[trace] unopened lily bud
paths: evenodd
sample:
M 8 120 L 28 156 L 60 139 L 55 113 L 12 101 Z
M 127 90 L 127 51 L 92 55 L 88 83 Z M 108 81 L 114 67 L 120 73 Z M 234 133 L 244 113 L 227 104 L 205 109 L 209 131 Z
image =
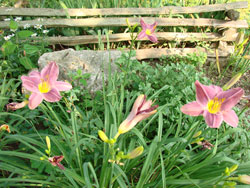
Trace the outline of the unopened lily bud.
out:
M 45 160 L 45 158 L 44 157 L 40 157 L 40 160 Z
M 14 111 L 21 108 L 25 107 L 28 103 L 28 101 L 24 101 L 20 103 L 13 102 L 6 105 L 7 111 L 11 111 L 10 110 Z
M 129 21 L 128 18 L 126 18 L 126 22 L 128 27 L 129 27 L 130 29 L 131 25 Z
M 135 158 L 142 154 L 144 150 L 143 146 L 140 146 L 136 148 L 131 152 L 126 155 L 126 158 L 131 159 Z
M 202 133 L 202 131 L 198 131 L 198 132 L 194 134 L 193 138 L 195 138 L 199 137 Z
M 242 74 L 241 72 L 237 74 L 231 79 L 231 80 L 224 85 L 222 89 L 224 90 L 224 91 L 229 89 L 230 88 L 241 78 Z
M 51 146 L 50 139 L 47 135 L 46 138 L 46 142 L 48 150 L 51 151 Z
M 250 185 L 250 176 L 246 175 L 242 175 L 238 177 L 238 179 L 241 183 L 248 184 Z
M 45 151 L 47 155 L 48 154 L 49 156 L 50 152 L 50 151 L 46 149 Z
M 106 135 L 103 131 L 99 130 L 98 133 L 99 136 L 103 142 L 108 143 L 109 141 L 108 137 Z
M 230 176 L 230 172 L 228 167 L 226 167 L 225 172 L 226 176 Z
M 4 124 L 0 126 L 0 131 L 5 130 L 9 133 L 11 132 L 9 126 L 10 125 Z
M 195 143 L 199 145 L 202 145 L 202 142 L 200 142 L 204 140 L 203 136 L 202 138 L 198 138 L 191 143 L 191 144 L 195 144 Z
M 233 166 L 229 168 L 230 173 L 234 172 L 238 167 L 238 165 L 236 164 L 234 165 Z

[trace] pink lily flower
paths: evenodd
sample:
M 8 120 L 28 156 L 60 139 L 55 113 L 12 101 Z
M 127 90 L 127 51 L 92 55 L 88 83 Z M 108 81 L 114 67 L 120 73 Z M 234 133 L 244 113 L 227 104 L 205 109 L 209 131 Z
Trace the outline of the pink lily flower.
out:
M 191 102 L 181 107 L 181 111 L 185 114 L 192 116 L 196 116 L 203 115 L 208 126 L 212 128 L 219 128 L 224 119 L 226 123 L 233 127 L 237 127 L 238 123 L 238 118 L 236 114 L 232 109 L 240 100 L 244 93 L 243 89 L 239 88 L 229 89 L 231 90 L 224 91 L 219 87 L 214 85 L 208 86 L 203 85 L 198 81 L 195 82 L 196 90 L 196 101 Z
M 151 41 L 155 43 L 157 43 L 158 42 L 157 37 L 153 34 L 156 28 L 157 22 L 153 22 L 155 23 L 151 25 L 150 24 L 146 24 L 142 18 L 141 17 L 140 22 L 142 27 L 142 31 L 138 34 L 137 38 L 140 39 L 142 39 L 146 37 Z
M 54 166 L 58 166 L 61 170 L 64 170 L 65 169 L 63 165 L 59 163 L 63 160 L 64 156 L 55 156 L 53 157 L 49 157 L 48 159 L 50 163 Z
M 158 105 L 152 106 L 152 107 L 150 106 L 154 103 L 150 100 L 146 101 L 146 97 L 145 95 L 141 95 L 139 96 L 138 96 L 133 106 L 132 110 L 129 115 L 120 125 L 118 130 L 118 134 L 122 134 L 129 131 L 131 129 L 140 121 L 141 121 L 156 113 L 157 111 L 158 110 L 154 110 L 158 107 Z
M 61 98 L 60 91 L 66 91 L 71 89 L 72 88 L 71 84 L 67 83 L 68 82 L 57 81 L 57 80 L 59 73 L 59 69 L 56 63 L 55 62 L 51 62 L 42 69 L 41 73 L 37 72 L 39 71 L 34 71 L 30 72 L 28 76 L 23 76 L 21 77 L 22 83 L 24 88 L 32 92 L 32 93 L 29 98 L 29 103 L 28 105 L 30 109 L 35 109 L 42 101 L 44 99 L 49 102 L 55 102 L 60 100 Z

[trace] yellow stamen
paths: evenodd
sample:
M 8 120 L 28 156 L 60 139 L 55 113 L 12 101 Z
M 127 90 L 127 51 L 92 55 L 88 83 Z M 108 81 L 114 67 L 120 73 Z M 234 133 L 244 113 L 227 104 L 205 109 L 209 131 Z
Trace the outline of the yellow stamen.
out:
M 49 83 L 46 81 L 42 81 L 38 86 L 40 92 L 43 93 L 48 93 L 51 89 Z
M 150 29 L 146 29 L 145 33 L 148 35 L 151 35 L 152 34 Z
M 213 114 L 215 114 L 220 111 L 220 108 L 222 104 L 225 100 L 225 98 L 219 99 L 216 97 L 215 98 L 209 101 L 207 105 L 208 111 Z

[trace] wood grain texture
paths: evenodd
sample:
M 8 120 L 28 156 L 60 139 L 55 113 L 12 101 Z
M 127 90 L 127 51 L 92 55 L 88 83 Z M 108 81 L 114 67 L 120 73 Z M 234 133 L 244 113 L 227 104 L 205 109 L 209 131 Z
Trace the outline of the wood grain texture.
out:
M 237 35 L 230 35 L 222 36 L 216 33 L 186 33 L 164 32 L 158 32 L 154 34 L 157 36 L 157 37 L 159 41 L 235 41 L 237 37 Z M 80 44 L 84 44 L 97 43 L 99 42 L 98 37 L 97 35 L 86 35 L 82 36 L 60 37 L 49 37 L 44 39 L 50 44 L 60 44 L 68 46 L 72 46 Z M 131 40 L 131 33 L 121 33 L 117 34 L 110 34 L 109 37 L 109 41 L 112 42 L 128 41 Z M 102 35 L 101 38 L 102 42 L 107 42 L 107 40 L 106 35 Z M 39 38 L 33 38 L 36 40 L 42 40 Z M 147 38 L 143 38 L 145 39 L 141 39 L 144 41 L 148 40 Z
M 98 15 L 107 16 L 130 15 L 153 15 L 151 14 L 160 15 L 174 14 L 189 13 L 214 12 L 215 11 L 225 11 L 229 10 L 234 9 L 248 8 L 248 1 L 243 1 L 241 2 L 237 2 L 221 4 L 207 5 L 188 7 L 169 6 L 165 7 L 155 8 L 112 8 L 92 9 L 88 9 L 84 8 L 80 9 L 66 9 L 68 10 L 60 9 L 38 8 L 11 8 L 13 7 L 5 8 L 0 7 L 0 15 L 9 16 L 49 16 L 47 17 L 54 16 L 68 16 L 66 15 L 79 17 L 92 16 L 100 16 Z
M 127 18 L 86 18 L 84 19 L 41 19 L 25 21 L 21 21 L 18 23 L 19 27 L 23 27 L 25 24 L 29 24 L 34 27 L 36 24 L 40 24 L 46 27 L 94 27 L 123 26 L 127 26 L 126 20 Z M 150 24 L 156 22 L 158 26 L 191 26 L 198 27 L 205 26 L 225 28 L 248 28 L 248 24 L 246 20 L 239 20 L 235 21 L 229 20 L 205 19 L 205 18 L 196 19 L 166 18 L 160 18 L 144 17 L 145 22 Z M 140 24 L 140 18 L 128 18 L 129 21 L 131 25 Z M 0 28 L 9 28 L 9 20 L 4 22 L 0 22 Z

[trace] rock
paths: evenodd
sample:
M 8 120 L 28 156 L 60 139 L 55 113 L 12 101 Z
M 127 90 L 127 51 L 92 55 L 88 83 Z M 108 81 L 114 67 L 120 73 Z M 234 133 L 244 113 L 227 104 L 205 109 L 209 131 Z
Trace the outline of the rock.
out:
M 76 72 L 78 69 L 82 70 L 82 73 L 89 73 L 91 74 L 90 78 L 87 82 L 87 89 L 92 93 L 98 90 L 102 89 L 102 73 L 104 73 L 104 80 L 107 80 L 108 76 L 109 64 L 109 60 L 111 60 L 111 74 L 118 70 L 117 66 L 115 65 L 115 61 L 121 56 L 122 52 L 117 50 L 113 51 L 98 51 L 86 50 L 76 51 L 72 49 L 65 49 L 67 50 L 58 51 L 54 52 L 46 53 L 41 56 L 38 61 L 39 68 L 41 69 L 51 61 L 55 61 L 58 65 L 60 69 L 59 80 L 66 80 L 71 81 L 68 73 L 72 72 Z

